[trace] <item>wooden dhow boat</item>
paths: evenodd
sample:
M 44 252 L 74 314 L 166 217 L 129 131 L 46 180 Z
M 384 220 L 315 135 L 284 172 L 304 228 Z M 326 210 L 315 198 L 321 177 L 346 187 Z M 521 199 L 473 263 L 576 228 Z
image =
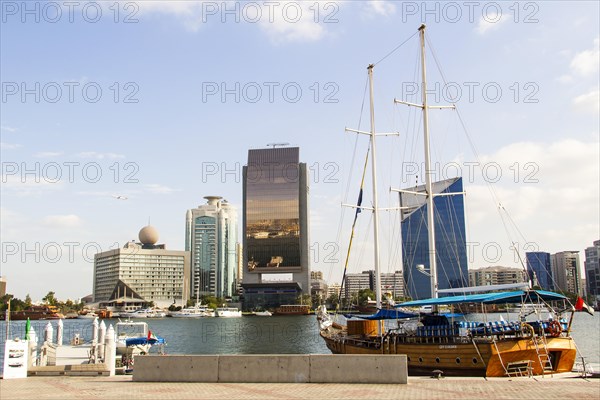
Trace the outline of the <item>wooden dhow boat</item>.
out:
M 530 283 L 516 285 L 498 285 L 485 290 L 502 290 L 495 293 L 477 293 L 478 288 L 466 288 L 438 290 L 434 224 L 434 196 L 429 149 L 428 108 L 454 108 L 454 106 L 428 106 L 425 61 L 425 24 L 419 28 L 421 51 L 422 85 L 422 105 L 395 100 L 395 102 L 422 108 L 425 149 L 425 192 L 403 191 L 415 195 L 426 196 L 429 252 L 429 266 L 427 273 L 431 280 L 431 298 L 407 302 L 397 305 L 395 309 L 381 309 L 381 288 L 379 266 L 378 219 L 379 207 L 377 198 L 376 137 L 383 134 L 375 133 L 373 97 L 373 65 L 368 66 L 371 125 L 370 132 L 348 129 L 346 130 L 370 136 L 371 165 L 373 190 L 372 206 L 368 207 L 361 206 L 363 190 L 361 186 L 356 209 L 350 240 L 351 245 L 358 213 L 365 209 L 373 212 L 373 237 L 376 298 L 378 313 L 365 318 L 350 318 L 345 326 L 335 322 L 324 306 L 319 307 L 317 314 L 321 337 L 333 354 L 403 354 L 407 356 L 409 375 L 435 374 L 494 377 L 522 375 L 537 375 L 572 371 L 578 350 L 570 333 L 574 309 L 565 296 L 551 292 L 531 289 Z M 542 317 L 542 313 L 522 313 L 512 319 L 488 320 L 485 313 L 477 320 L 451 312 L 445 313 L 439 311 L 442 306 L 455 306 L 479 304 L 484 311 L 486 305 L 503 304 L 518 305 L 526 310 L 547 310 L 547 316 Z M 408 312 L 406 307 L 424 308 L 430 306 L 433 312 L 426 314 Z M 526 304 L 537 304 L 533 308 Z M 396 321 L 395 326 L 388 320 Z

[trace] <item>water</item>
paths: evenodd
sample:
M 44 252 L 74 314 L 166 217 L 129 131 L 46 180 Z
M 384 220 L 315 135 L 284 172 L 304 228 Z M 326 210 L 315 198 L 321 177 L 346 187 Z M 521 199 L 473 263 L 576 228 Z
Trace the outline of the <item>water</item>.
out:
M 165 338 L 167 343 L 164 351 L 168 354 L 329 354 L 329 352 L 319 334 L 315 316 L 246 317 L 239 318 L 215 318 L 183 319 L 169 318 L 144 320 L 154 334 Z M 596 371 L 600 365 L 600 312 L 591 316 L 585 313 L 576 313 L 573 322 L 572 333 L 581 355 L 586 357 L 587 362 L 592 363 Z M 64 320 L 64 339 L 65 343 L 78 332 L 85 342 L 92 340 L 92 319 Z M 10 326 L 10 337 L 24 337 L 25 321 L 13 321 Z M 0 360 L 3 361 L 4 345 L 6 334 L 6 323 L 0 320 Z M 45 327 L 49 321 L 32 321 L 31 324 L 35 329 L 41 344 Z M 116 325 L 117 319 L 106 319 L 106 325 Z M 55 337 L 57 321 L 51 321 Z M 488 320 L 495 317 L 488 314 Z

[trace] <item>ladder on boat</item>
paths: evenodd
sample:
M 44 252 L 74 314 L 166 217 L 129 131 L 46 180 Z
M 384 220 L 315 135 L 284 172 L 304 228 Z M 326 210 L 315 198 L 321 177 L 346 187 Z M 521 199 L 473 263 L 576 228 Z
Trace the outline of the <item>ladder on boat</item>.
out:
M 534 330 L 531 339 L 534 344 L 539 362 L 544 376 L 547 373 L 553 374 L 553 367 L 551 362 L 550 355 L 548 350 L 546 338 L 542 327 L 541 335 L 536 334 Z

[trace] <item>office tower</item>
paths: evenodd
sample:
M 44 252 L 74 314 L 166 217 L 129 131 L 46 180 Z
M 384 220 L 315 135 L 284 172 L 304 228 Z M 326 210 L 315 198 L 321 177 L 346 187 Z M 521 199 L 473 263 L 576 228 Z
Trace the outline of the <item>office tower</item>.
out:
M 245 270 L 243 278 L 244 306 L 247 310 L 259 307 L 276 307 L 282 304 L 295 304 L 298 297 L 303 294 L 310 294 L 310 263 L 308 251 L 309 236 L 308 213 L 308 182 L 306 165 L 299 162 L 299 147 L 274 148 L 249 150 L 248 155 L 248 164 L 243 169 L 243 245 Z
M 600 298 L 600 240 L 593 241 L 593 246 L 585 249 L 585 259 L 584 264 L 586 276 L 586 281 L 588 290 L 588 294 L 595 297 L 597 302 Z
M 435 243 L 437 254 L 437 267 L 438 289 L 466 287 L 468 283 L 468 272 L 466 250 L 466 243 L 464 209 L 462 178 L 454 178 L 433 183 L 433 193 L 445 195 L 434 197 Z M 402 210 L 402 229 L 404 277 L 406 284 L 407 295 L 414 299 L 429 298 L 431 294 L 430 277 L 420 271 L 416 266 L 423 265 L 426 270 L 429 266 L 429 253 L 427 211 L 426 197 L 419 194 L 400 192 L 400 206 L 409 208 Z M 425 193 L 425 185 L 408 188 L 409 192 Z M 446 195 L 451 193 L 456 195 Z
M 542 289 L 551 291 L 555 290 L 553 281 L 551 265 L 551 257 L 549 253 L 543 252 L 527 252 L 526 255 L 527 270 L 529 275 L 530 280 L 534 286 L 538 286 Z
M 217 196 L 206 196 L 207 203 L 187 211 L 186 216 L 186 251 L 190 251 L 191 256 L 190 275 L 190 280 L 193 284 L 190 295 L 194 298 L 198 295 L 212 295 L 217 297 L 228 298 L 238 295 L 238 271 L 237 214 L 236 209 L 225 200 Z

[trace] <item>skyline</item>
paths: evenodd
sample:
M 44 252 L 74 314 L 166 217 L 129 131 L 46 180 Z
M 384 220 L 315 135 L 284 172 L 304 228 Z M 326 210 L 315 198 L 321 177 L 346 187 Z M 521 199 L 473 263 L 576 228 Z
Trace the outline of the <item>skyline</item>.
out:
M 470 137 L 464 138 L 461 121 L 453 111 L 431 111 L 432 151 L 440 180 L 460 169 L 466 190 L 467 242 L 478 243 L 468 267 L 495 265 L 517 266 L 504 237 L 504 225 L 494 212 L 499 199 L 529 243 L 548 253 L 577 249 L 581 253 L 600 237 L 598 113 L 599 5 L 593 2 L 505 3 L 498 15 L 493 2 L 455 3 L 432 2 L 425 16 L 420 2 L 277 2 L 281 7 L 264 3 L 229 3 L 229 13 L 217 2 L 82 2 L 70 16 L 68 2 L 56 2 L 64 12 L 38 1 L 39 15 L 25 13 L 20 2 L 3 1 L 1 32 L 1 150 L 2 161 L 1 224 L 2 258 L 0 275 L 7 277 L 7 291 L 23 299 L 28 292 L 34 300 L 53 290 L 59 298 L 77 298 L 92 293 L 93 254 L 131 241 L 150 218 L 168 249 L 184 250 L 185 211 L 202 204 L 204 195 L 220 195 L 242 212 L 242 167 L 248 150 L 284 141 L 300 148 L 300 161 L 306 163 L 310 176 L 311 269 L 323 271 L 324 278 L 333 283 L 341 277 L 352 211 L 340 209 L 341 202 L 355 204 L 367 140 L 344 132 L 344 127 L 368 130 L 368 103 L 362 108 L 367 64 L 375 63 L 375 122 L 377 132 L 399 131 L 400 139 L 378 138 L 381 207 L 396 206 L 388 186 L 408 187 L 421 182 L 422 146 L 418 140 L 419 118 L 402 106 L 393 106 L 393 98 L 418 102 L 419 75 L 415 75 L 416 36 L 389 55 L 424 23 L 433 49 L 427 61 L 432 101 L 444 104 L 454 96 Z M 361 213 L 351 272 L 372 269 L 366 213 Z M 487 243 L 498 243 L 504 254 L 496 263 L 486 263 L 480 251 Z M 394 242 L 394 218 L 383 214 L 383 246 Z M 386 248 L 382 272 L 395 271 L 398 259 Z M 518 240 L 522 254 L 537 249 Z M 370 183 L 367 179 L 364 204 L 370 203 Z M 499 180 L 491 190 L 484 180 Z M 94 22 L 97 6 L 102 10 L 100 19 Z M 439 61 L 446 81 L 437 70 Z M 470 142 L 478 149 L 474 156 Z

